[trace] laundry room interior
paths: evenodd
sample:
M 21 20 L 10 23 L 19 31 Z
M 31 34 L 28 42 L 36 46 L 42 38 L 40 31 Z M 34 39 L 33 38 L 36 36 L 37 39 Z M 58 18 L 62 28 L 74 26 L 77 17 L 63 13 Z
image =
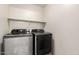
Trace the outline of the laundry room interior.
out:
M 0 4 L 0 28 L 1 26 L 0 31 L 0 55 L 79 55 L 79 46 L 78 48 L 79 42 L 79 33 L 78 35 L 79 29 L 79 4 Z

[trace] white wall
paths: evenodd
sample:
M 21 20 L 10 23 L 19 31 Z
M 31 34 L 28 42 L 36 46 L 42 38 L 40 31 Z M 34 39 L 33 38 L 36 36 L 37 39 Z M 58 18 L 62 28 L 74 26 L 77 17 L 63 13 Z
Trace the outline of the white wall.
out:
M 9 28 L 8 27 L 7 17 L 8 15 L 8 5 L 1 5 L 0 3 L 0 50 L 1 52 L 1 48 L 2 38 L 4 34 L 8 33 Z
M 19 4 L 15 5 L 17 4 L 11 4 L 13 5 L 9 5 L 9 14 L 8 18 L 18 19 L 16 20 L 20 19 L 18 20 L 26 20 L 39 21 L 43 21 L 43 7 L 37 6 L 38 5 L 28 4 Z M 16 21 L 10 21 L 10 25 L 9 23 L 10 27 L 10 31 L 15 28 L 15 29 L 20 28 L 29 29 L 38 28 L 42 29 L 40 28 L 44 28 L 44 24 L 40 23 L 36 23 L 32 22 L 34 23 L 30 22 L 26 22 Z
M 18 4 L 20 5 L 16 4 L 18 5 L 14 4 L 16 5 L 9 5 L 9 18 L 18 19 L 27 20 L 31 20 L 42 21 L 43 17 L 43 8 L 42 7 L 30 4 Z
M 45 21 L 47 21 L 48 22 L 46 28 L 45 26 L 45 30 L 49 31 L 53 33 L 53 35 L 55 42 L 55 54 L 79 54 L 79 45 L 78 47 L 79 43 L 79 5 L 47 5 L 47 7 L 45 9 Z

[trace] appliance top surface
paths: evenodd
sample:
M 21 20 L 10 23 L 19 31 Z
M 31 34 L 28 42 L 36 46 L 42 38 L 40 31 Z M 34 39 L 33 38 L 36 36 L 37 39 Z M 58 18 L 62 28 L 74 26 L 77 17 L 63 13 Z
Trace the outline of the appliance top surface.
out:
M 26 34 L 7 34 L 3 37 L 23 37 L 28 36 L 32 36 L 32 34 L 30 33 Z
M 52 36 L 52 33 L 46 32 L 42 33 L 34 33 L 32 34 L 39 35 L 44 35 L 51 34 Z

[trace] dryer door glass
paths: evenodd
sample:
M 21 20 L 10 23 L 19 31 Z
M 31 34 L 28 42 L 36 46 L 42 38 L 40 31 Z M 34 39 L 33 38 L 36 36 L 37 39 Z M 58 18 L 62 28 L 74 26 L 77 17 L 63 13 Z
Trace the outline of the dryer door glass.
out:
M 51 52 L 51 46 L 52 40 L 51 42 L 52 36 L 48 34 L 46 35 L 38 35 L 37 38 L 37 53 L 38 55 L 42 54 L 40 55 L 47 54 L 50 52 Z

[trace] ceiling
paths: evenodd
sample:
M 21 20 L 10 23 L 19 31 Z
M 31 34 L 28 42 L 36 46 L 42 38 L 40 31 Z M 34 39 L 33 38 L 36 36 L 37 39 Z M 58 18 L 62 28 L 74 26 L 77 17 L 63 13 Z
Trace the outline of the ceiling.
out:
M 45 4 L 33 4 L 41 7 L 45 7 L 47 5 Z
M 27 7 L 28 5 L 30 5 L 28 6 L 33 5 L 44 8 L 46 5 L 47 4 L 9 4 L 12 6 L 16 6 Z

